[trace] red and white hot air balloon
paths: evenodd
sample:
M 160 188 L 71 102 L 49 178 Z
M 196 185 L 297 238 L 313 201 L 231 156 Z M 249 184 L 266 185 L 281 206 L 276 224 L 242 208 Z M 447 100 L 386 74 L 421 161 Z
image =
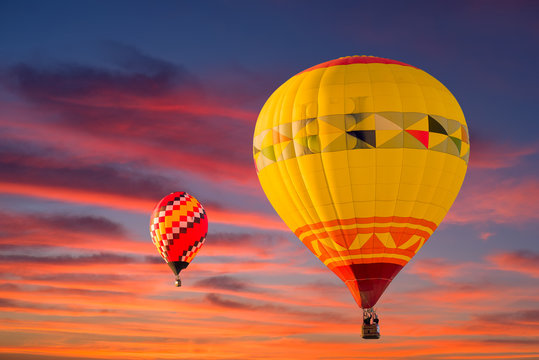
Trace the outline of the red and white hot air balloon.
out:
M 203 207 L 197 199 L 185 192 L 174 192 L 164 197 L 155 207 L 152 213 L 150 221 L 150 232 L 152 240 L 159 253 L 172 270 L 176 278 L 175 285 L 179 287 L 182 284 L 179 276 L 180 271 L 186 268 L 196 255 L 204 243 L 206 238 L 208 227 L 208 222 L 206 213 Z

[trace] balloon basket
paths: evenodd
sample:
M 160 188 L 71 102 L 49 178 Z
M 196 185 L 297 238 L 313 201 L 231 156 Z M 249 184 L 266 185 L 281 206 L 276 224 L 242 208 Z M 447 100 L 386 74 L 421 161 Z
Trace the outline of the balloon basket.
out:
M 380 334 L 378 326 L 375 324 L 368 324 L 370 325 L 363 324 L 362 327 L 362 338 L 365 339 L 378 339 L 380 338 Z

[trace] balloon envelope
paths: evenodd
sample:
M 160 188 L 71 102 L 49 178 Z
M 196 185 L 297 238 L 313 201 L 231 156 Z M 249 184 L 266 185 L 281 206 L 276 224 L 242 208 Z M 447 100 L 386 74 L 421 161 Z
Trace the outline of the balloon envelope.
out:
M 159 253 L 170 267 L 175 275 L 178 275 L 181 270 L 186 268 L 195 256 L 205 242 L 208 226 L 207 216 L 203 206 L 199 203 L 197 199 L 185 192 L 175 192 L 164 197 L 155 207 L 152 213 L 150 221 L 150 232 L 152 240 Z
M 258 117 L 253 140 L 254 159 L 262 188 L 278 214 L 303 243 L 347 285 L 360 307 L 367 308 L 374 306 L 390 282 L 426 242 L 443 219 L 456 197 L 465 176 L 469 154 L 468 130 L 462 111 L 453 95 L 437 80 L 422 70 L 402 62 L 370 56 L 352 56 L 325 62 L 295 75 L 276 90 L 266 102 Z

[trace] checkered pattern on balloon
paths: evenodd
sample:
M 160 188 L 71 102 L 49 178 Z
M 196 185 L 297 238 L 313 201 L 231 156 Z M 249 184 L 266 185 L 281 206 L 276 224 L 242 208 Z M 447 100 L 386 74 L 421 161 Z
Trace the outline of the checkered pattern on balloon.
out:
M 205 210 L 198 200 L 185 192 L 176 192 L 165 197 L 157 204 L 152 213 L 150 224 L 150 231 L 152 240 L 162 258 L 168 263 L 175 262 L 190 263 L 204 243 L 206 238 L 208 225 L 207 216 Z

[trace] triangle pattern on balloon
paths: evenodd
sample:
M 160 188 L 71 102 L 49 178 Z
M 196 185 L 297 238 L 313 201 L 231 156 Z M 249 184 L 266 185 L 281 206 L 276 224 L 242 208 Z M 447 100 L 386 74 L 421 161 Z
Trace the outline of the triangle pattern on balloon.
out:
M 380 114 L 376 114 L 374 115 L 375 121 L 375 125 L 376 131 L 387 130 L 402 130 L 402 126 L 400 126 L 398 125 L 394 122 L 385 117 Z M 401 125 L 402 125 L 402 121 L 401 121 Z M 402 120 L 402 116 L 401 119 Z
M 400 129 L 404 129 L 404 120 L 403 113 L 399 112 L 381 112 L 376 114 L 393 123 L 396 127 Z M 376 130 L 389 130 L 393 129 L 393 127 L 387 124 L 377 123 L 376 126 L 377 126 Z M 382 127 L 386 127 L 388 128 L 382 128 Z M 381 127 L 377 127 L 380 125 Z
M 467 164 L 469 161 L 469 156 L 470 152 L 469 150 L 464 154 L 466 155 L 461 156 L 461 160 L 462 158 Z
M 438 144 L 430 148 L 430 150 L 432 150 L 442 152 L 447 152 L 448 142 L 449 144 L 449 139 L 450 138 L 446 137 L 447 138 Z
M 261 150 L 255 146 L 253 146 L 253 155 L 255 156 L 260 153 Z
M 349 250 L 354 250 L 362 248 L 374 235 L 373 233 L 357 233 L 357 234 L 354 239 L 350 244 L 349 246 Z
M 305 120 L 300 120 L 291 123 L 292 133 L 292 135 L 293 139 L 300 138 L 308 136 L 307 130 L 306 129 L 307 121 Z
M 461 138 L 463 142 L 468 143 L 469 143 L 469 140 L 467 131 L 465 127 L 461 125 Z
M 263 146 L 263 140 L 270 130 L 271 129 L 267 129 L 265 130 L 264 130 L 259 134 L 253 138 L 253 144 L 255 148 L 261 149 Z
M 466 142 L 462 142 L 461 145 L 461 150 L 460 155 L 461 157 L 465 155 L 469 152 L 470 145 Z
M 348 134 L 357 138 L 358 139 L 374 148 L 375 146 L 376 148 L 376 141 L 375 130 L 355 130 L 351 131 L 347 131 Z
M 403 134 L 404 137 L 403 142 L 404 147 L 409 148 L 425 149 L 428 148 L 428 141 L 429 135 L 428 131 L 414 130 L 406 130 Z
M 296 157 L 295 156 L 295 151 L 294 142 L 292 141 L 288 141 L 286 142 L 280 143 L 280 151 L 277 158 L 277 161 L 280 161 L 292 158 Z
M 419 251 L 424 244 L 426 240 L 424 237 L 420 237 L 420 240 L 408 248 L 409 251 L 412 251 L 416 253 Z
M 270 165 L 276 161 L 268 158 L 261 152 L 260 152 L 256 160 L 256 164 L 257 168 L 259 171 L 263 168 Z
M 265 147 L 261 151 L 262 155 L 269 159 L 273 161 L 276 161 L 276 158 L 273 145 Z
M 372 249 L 376 248 L 380 246 L 380 242 L 376 237 L 373 229 L 373 233 L 365 234 L 369 236 L 366 241 L 364 241 L 361 247 L 361 249 Z M 365 238 L 364 236 L 363 241 Z
M 460 130 L 461 126 L 462 126 L 460 122 L 456 120 L 451 119 L 447 119 L 447 125 L 446 129 L 448 134 L 451 135 Z
M 376 130 L 376 140 L 377 148 L 395 148 L 402 147 L 403 140 L 402 130 Z M 397 137 L 398 137 L 397 142 L 390 142 Z M 388 144 L 385 146 L 383 145 Z
M 429 149 L 433 149 L 444 141 L 448 139 L 448 136 L 440 133 L 434 132 L 430 132 L 429 135 L 429 139 L 428 143 Z
M 399 249 L 405 249 L 413 251 L 412 248 L 417 247 L 417 244 L 424 238 L 416 234 L 409 234 L 403 233 L 400 240 L 400 243 L 398 244 L 397 245 Z
M 400 148 L 404 147 L 404 133 L 405 132 L 401 131 L 393 137 L 388 140 L 377 146 L 379 148 Z M 380 131 L 383 133 L 390 133 L 389 129 L 386 131 Z M 378 143 L 378 137 L 377 139 L 377 145 Z
M 387 248 L 396 248 L 396 245 L 394 240 L 392 237 L 390 232 L 376 232 L 375 235 L 379 242 L 380 242 Z
M 427 115 L 423 113 L 410 112 L 407 112 L 403 113 L 403 129 L 407 129 L 409 128 L 420 121 L 426 119 Z M 425 128 L 421 130 L 428 130 L 428 121 Z
M 267 129 L 269 130 L 265 131 L 264 135 L 261 139 L 261 147 L 260 147 L 262 150 L 268 147 L 273 145 L 273 133 L 272 129 Z
M 347 250 L 346 242 L 344 238 L 338 235 L 334 235 L 330 237 L 318 239 L 319 241 L 324 247 L 339 251 L 343 251 Z
M 347 125 L 346 130 L 347 132 L 354 131 L 359 131 L 370 130 L 375 131 L 376 127 L 375 115 L 371 113 L 367 113 L 365 114 L 353 114 L 355 123 L 349 124 L 345 124 Z M 349 120 L 348 116 L 346 119 Z
M 277 129 L 279 133 L 286 137 L 291 139 L 293 138 L 292 123 L 285 123 L 277 126 Z
M 305 120 L 306 123 L 305 128 L 307 135 L 311 136 L 320 134 L 319 133 L 319 128 L 318 123 L 319 123 L 317 118 L 310 118 Z
M 346 124 L 355 124 L 355 117 L 351 114 L 335 114 L 331 115 L 326 115 L 318 117 L 318 123 L 320 134 L 339 132 L 341 133 L 346 130 Z
M 410 112 L 401 113 L 397 112 L 383 112 L 377 113 L 367 112 L 355 114 L 337 114 L 300 120 L 289 123 L 279 125 L 271 129 L 265 130 L 253 138 L 253 154 L 256 158 L 257 166 L 300 156 L 321 152 L 332 152 L 357 149 L 392 148 L 428 149 L 456 156 L 467 162 L 469 158 L 469 141 L 467 128 L 458 121 L 434 115 Z M 288 144 L 293 138 L 293 147 Z M 263 153 L 262 159 L 258 154 Z M 282 143 L 286 145 L 276 146 Z
M 273 144 L 277 144 L 283 142 L 290 141 L 291 139 L 291 138 L 286 136 L 275 129 L 273 129 Z
M 336 114 L 334 115 L 322 116 L 318 118 L 318 128 L 319 134 L 342 133 L 345 129 L 345 119 L 350 115 Z
M 405 130 L 411 130 L 428 132 L 429 130 L 429 121 L 428 116 L 424 115 L 423 116 L 423 117 L 416 122 L 406 127 L 405 126 Z
M 450 137 L 448 137 L 447 144 L 447 148 L 445 152 L 449 154 L 454 155 L 458 157 L 460 157 L 460 148 L 457 144 L 455 140 L 460 140 Z
M 308 143 L 307 136 L 299 138 L 295 138 L 293 139 L 294 149 L 296 156 L 296 157 L 310 154 L 314 154 L 313 153 L 308 147 Z
M 345 133 L 338 134 L 328 134 L 321 138 L 321 142 L 322 152 L 333 152 L 337 151 L 346 150 L 348 142 L 346 138 L 348 135 Z
M 428 128 L 429 132 L 434 133 L 442 134 L 444 135 L 448 135 L 446 130 L 445 128 L 447 125 L 447 120 L 445 119 L 436 119 L 433 117 L 429 115 L 428 118 Z
M 461 142 L 462 143 L 461 139 L 460 139 L 452 136 L 448 137 L 454 142 L 458 150 L 458 153 L 460 157 L 461 146 Z

